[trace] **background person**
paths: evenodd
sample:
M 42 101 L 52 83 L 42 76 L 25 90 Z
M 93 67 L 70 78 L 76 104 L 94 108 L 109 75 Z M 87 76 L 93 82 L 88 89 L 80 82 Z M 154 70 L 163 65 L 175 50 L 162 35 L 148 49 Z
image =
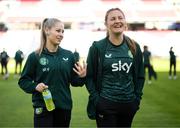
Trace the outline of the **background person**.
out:
M 99 41 L 93 43 L 89 50 L 87 61 L 87 82 L 86 86 L 90 95 L 87 109 L 88 115 L 90 119 L 96 119 L 97 127 L 131 127 L 132 121 L 139 107 L 140 102 L 142 94 L 142 90 L 144 85 L 144 72 L 142 54 L 141 50 L 139 45 L 123 33 L 127 28 L 127 24 L 124 13 L 118 8 L 113 8 L 108 10 L 105 17 L 105 25 L 107 29 L 107 37 Z
M 69 127 L 71 118 L 72 102 L 70 87 L 70 83 L 73 86 L 83 86 L 85 81 L 83 79 L 86 75 L 86 65 L 81 66 L 77 63 L 75 64 L 74 56 L 72 52 L 62 48 L 59 45 L 64 35 L 64 24 L 59 20 L 54 18 L 50 18 L 44 20 L 42 24 L 41 35 L 41 43 L 40 47 L 37 51 L 33 52 L 29 55 L 25 65 L 18 83 L 21 88 L 26 92 L 32 94 L 32 99 L 34 110 L 34 127 Z M 55 108 L 53 111 L 47 111 L 42 95 L 42 92 L 47 88 L 51 91 L 53 102 L 54 100 Z
M 9 56 L 5 50 L 4 48 L 3 50 L 0 54 L 1 61 L 1 65 L 2 69 L 1 70 L 1 74 L 5 76 L 2 78 L 7 79 L 8 79 L 9 75 L 8 68 L 7 67 L 9 59 Z M 4 71 L 5 71 L 5 72 L 4 73 Z
M 74 54 L 75 58 L 75 62 L 78 62 L 80 58 L 79 52 L 78 52 L 76 48 L 75 49 Z
M 145 44 L 143 54 L 144 63 L 144 67 L 145 73 L 147 69 L 148 73 L 148 84 L 151 84 L 152 83 L 151 79 L 152 75 L 151 72 L 152 74 L 151 69 L 151 62 L 150 64 L 151 57 L 151 53 L 148 49 L 148 45 L 147 47 Z
M 176 57 L 173 50 L 172 51 L 173 47 L 171 47 L 169 52 L 170 56 L 170 64 L 169 75 L 169 79 L 172 79 L 172 67 L 173 69 L 173 78 L 176 79 L 177 78 L 176 73 Z
M 16 51 L 14 59 L 15 59 L 15 75 L 19 74 L 19 76 L 21 73 L 22 68 L 22 64 L 24 57 L 24 55 L 22 51 L 21 50 L 17 50 L 19 51 Z M 18 65 L 19 67 L 19 73 L 18 72 Z

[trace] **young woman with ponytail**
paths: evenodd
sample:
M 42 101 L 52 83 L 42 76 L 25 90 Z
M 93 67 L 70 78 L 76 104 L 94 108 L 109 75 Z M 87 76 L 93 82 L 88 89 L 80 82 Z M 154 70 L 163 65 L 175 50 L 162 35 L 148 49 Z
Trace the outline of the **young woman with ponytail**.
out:
M 73 53 L 59 46 L 62 39 L 64 35 L 64 25 L 59 19 L 53 18 L 49 18 L 42 21 L 41 36 L 41 43 L 39 49 L 33 52 L 29 55 L 25 65 L 18 83 L 21 88 L 26 92 L 32 94 L 32 99 L 34 110 L 34 127 L 69 127 L 71 118 L 72 102 L 70 87 L 70 85 L 75 86 L 83 86 L 85 82 L 86 71 L 86 67 L 85 62 L 83 66 L 79 65 L 79 63 L 75 63 L 75 59 Z M 48 88 L 52 95 L 52 99 L 55 105 L 55 109 L 51 111 L 47 110 L 43 99 L 42 92 Z

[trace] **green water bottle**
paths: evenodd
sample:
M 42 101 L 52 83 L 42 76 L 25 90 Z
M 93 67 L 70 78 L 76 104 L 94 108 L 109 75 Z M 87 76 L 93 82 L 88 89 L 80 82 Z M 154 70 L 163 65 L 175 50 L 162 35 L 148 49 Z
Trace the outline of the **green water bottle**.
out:
M 50 111 L 54 110 L 55 108 L 54 101 L 53 103 L 51 92 L 47 89 L 45 89 L 42 93 L 45 103 L 47 110 Z

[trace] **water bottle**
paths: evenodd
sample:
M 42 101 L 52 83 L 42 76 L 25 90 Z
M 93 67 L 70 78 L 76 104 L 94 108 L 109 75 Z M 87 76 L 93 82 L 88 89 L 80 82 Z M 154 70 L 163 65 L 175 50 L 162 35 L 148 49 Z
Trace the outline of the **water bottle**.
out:
M 50 111 L 54 110 L 55 108 L 54 101 L 53 103 L 51 92 L 47 89 L 45 89 L 42 93 L 45 103 L 47 110 Z

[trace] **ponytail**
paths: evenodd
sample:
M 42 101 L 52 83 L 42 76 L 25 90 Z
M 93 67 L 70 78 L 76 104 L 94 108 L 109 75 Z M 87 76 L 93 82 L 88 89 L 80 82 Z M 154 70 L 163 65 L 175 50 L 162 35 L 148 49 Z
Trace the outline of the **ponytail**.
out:
M 125 36 L 125 38 L 127 41 L 128 46 L 133 55 L 134 57 L 136 53 L 136 44 L 134 40 L 129 38 L 130 37 Z
M 40 42 L 40 46 L 38 50 L 36 51 L 38 54 L 40 56 L 46 44 L 47 38 L 46 40 L 45 27 L 45 22 L 47 22 L 48 18 L 45 18 L 42 23 L 41 28 Z
M 47 40 L 47 36 L 50 34 L 44 31 L 47 29 L 49 30 L 58 22 L 62 22 L 58 19 L 54 18 L 45 18 L 42 23 L 41 28 L 41 33 L 40 42 L 40 46 L 38 50 L 36 51 L 39 56 L 40 56 L 42 52 L 46 45 Z

